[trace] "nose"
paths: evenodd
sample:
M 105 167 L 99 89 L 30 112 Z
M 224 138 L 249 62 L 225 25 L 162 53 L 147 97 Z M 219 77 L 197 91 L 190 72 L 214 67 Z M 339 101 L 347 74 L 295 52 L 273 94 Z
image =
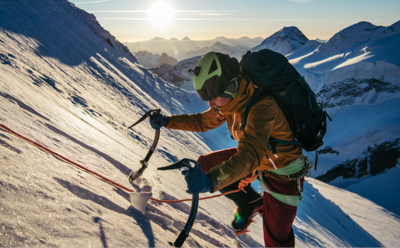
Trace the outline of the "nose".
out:
M 216 106 L 215 102 L 216 101 L 212 100 L 208 102 L 209 107 L 211 108 Z

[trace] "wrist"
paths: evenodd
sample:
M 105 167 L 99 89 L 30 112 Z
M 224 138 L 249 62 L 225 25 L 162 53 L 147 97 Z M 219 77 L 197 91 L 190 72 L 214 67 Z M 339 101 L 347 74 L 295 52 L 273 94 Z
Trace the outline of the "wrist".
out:
M 212 180 L 209 174 L 206 174 L 207 178 L 207 183 L 209 190 L 210 188 L 209 192 L 212 193 L 214 192 L 214 185 Z
M 167 127 L 169 123 L 169 117 L 165 116 L 164 117 L 164 127 Z

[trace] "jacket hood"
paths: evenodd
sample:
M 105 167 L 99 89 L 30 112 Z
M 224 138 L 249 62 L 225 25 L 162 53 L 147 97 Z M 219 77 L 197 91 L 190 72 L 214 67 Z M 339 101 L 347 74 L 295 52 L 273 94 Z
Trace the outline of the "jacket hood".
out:
M 224 106 L 219 108 L 219 110 L 223 115 L 227 115 L 243 110 L 247 102 L 254 92 L 254 88 L 252 82 L 242 77 L 241 81 L 236 97 L 232 99 L 232 101 L 228 104 Z

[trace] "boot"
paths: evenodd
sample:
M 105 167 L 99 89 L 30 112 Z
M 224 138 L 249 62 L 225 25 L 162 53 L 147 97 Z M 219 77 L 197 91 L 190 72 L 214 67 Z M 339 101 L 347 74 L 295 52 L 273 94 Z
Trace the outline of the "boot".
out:
M 246 229 L 251 222 L 252 218 L 254 217 L 256 213 L 262 205 L 263 201 L 262 196 L 256 192 L 254 190 L 249 184 L 243 189 L 247 192 L 241 191 L 225 195 L 230 199 L 238 206 L 237 212 L 235 213 L 235 217 L 231 224 L 233 228 L 236 232 L 240 232 Z M 238 187 L 240 180 L 220 190 L 220 192 L 224 193 L 230 191 L 238 189 Z

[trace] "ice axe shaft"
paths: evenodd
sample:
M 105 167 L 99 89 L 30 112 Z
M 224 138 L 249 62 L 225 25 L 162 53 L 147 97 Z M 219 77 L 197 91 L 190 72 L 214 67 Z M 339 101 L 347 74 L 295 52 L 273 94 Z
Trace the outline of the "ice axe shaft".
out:
M 198 194 L 193 194 L 192 199 L 192 203 L 190 213 L 186 224 L 174 243 L 169 242 L 170 245 L 176 247 L 181 247 L 184 242 L 189 235 L 189 233 L 194 223 L 197 213 L 199 201 L 199 194 L 197 193 Z M 196 168 L 200 168 L 201 164 L 198 162 L 194 160 L 188 159 L 182 159 L 182 160 L 176 163 L 169 166 L 158 168 L 158 170 L 171 170 L 178 169 L 186 167 L 190 170 Z
M 148 163 L 150 158 L 154 152 L 158 143 L 159 138 L 160 134 L 160 130 L 156 130 L 155 135 L 152 146 L 143 160 L 140 160 L 140 164 L 143 166 L 136 172 L 132 171 L 129 175 L 129 180 L 132 182 L 141 176 L 146 168 L 148 167 Z M 154 110 L 150 110 L 143 115 L 139 120 L 127 128 L 129 129 L 133 127 L 143 121 L 148 117 L 150 116 L 154 116 L 160 114 L 161 110 L 162 109 L 152 109 Z

